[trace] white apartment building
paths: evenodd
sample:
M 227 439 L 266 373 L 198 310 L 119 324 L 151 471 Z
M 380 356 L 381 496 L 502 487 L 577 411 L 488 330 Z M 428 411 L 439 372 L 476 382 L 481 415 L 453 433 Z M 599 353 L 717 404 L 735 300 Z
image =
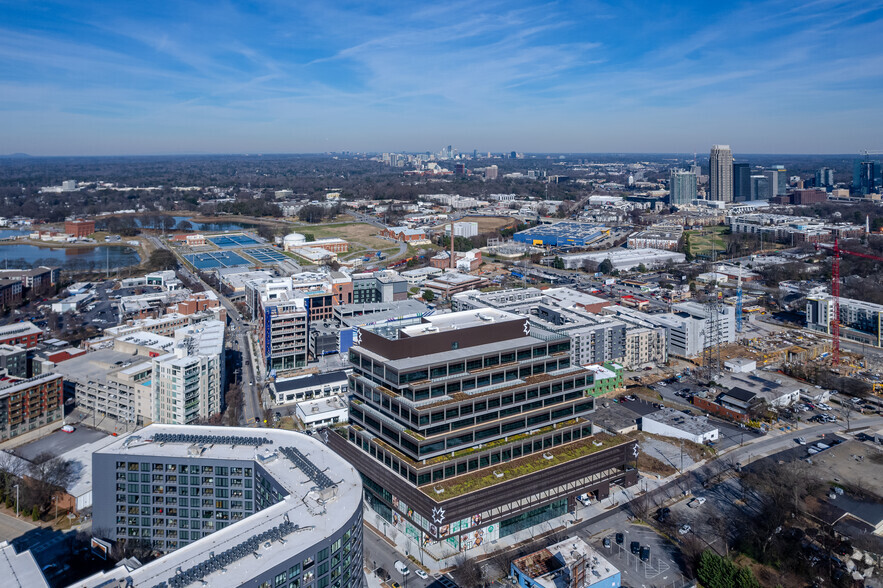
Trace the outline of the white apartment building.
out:
M 191 424 L 220 412 L 223 407 L 224 377 L 224 324 L 219 321 L 208 321 L 175 331 L 175 346 L 171 352 L 153 358 L 153 376 L 151 384 L 153 421 L 171 424 Z

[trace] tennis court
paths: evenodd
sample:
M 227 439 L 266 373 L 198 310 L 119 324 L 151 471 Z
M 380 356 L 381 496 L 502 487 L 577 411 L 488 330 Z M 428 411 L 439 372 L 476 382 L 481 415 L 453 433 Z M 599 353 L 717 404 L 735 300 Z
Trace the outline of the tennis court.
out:
M 244 250 L 243 252 L 261 263 L 268 264 L 274 264 L 282 262 L 289 258 L 279 251 L 275 249 L 267 247 L 268 248 L 259 248 Z
M 209 237 L 206 239 L 220 248 L 232 248 L 259 244 L 259 241 L 253 238 L 243 234 L 233 234 L 229 235 L 225 235 Z
M 184 257 L 198 270 L 205 270 L 209 269 L 248 265 L 253 264 L 241 256 L 234 252 L 229 252 L 220 251 L 216 252 L 211 252 L 195 253 Z

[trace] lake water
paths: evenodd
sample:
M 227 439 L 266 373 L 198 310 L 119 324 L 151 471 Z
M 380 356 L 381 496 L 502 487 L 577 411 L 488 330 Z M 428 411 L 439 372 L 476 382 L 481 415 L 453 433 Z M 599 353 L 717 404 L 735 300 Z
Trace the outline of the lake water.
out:
M 169 226 L 166 230 L 186 230 L 177 228 L 184 222 L 189 222 L 192 227 L 187 230 L 213 232 L 228 231 L 239 231 L 243 230 L 254 229 L 256 225 L 238 222 L 214 222 L 206 223 L 193 221 L 192 217 L 184 216 L 173 216 L 175 224 L 174 227 Z M 154 229 L 163 228 L 159 223 L 158 215 L 150 215 L 141 217 L 132 217 L 136 226 L 142 228 Z
M 0 268 L 31 268 L 43 265 L 58 266 L 66 270 L 103 270 L 108 264 L 111 269 L 131 266 L 140 263 L 140 257 L 137 251 L 131 247 L 125 246 L 109 246 L 82 248 L 63 248 L 41 247 L 30 245 L 16 244 L 12 245 L 0 245 Z

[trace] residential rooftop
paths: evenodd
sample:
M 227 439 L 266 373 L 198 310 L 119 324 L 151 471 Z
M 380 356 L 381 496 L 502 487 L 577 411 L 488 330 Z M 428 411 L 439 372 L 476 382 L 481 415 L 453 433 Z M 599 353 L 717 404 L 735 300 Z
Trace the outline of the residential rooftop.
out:
M 359 475 L 353 467 L 312 437 L 301 433 L 272 429 L 251 429 L 210 426 L 164 425 L 155 424 L 120 438 L 95 454 L 108 454 L 121 459 L 166 458 L 253 461 L 290 493 L 281 501 L 203 538 L 136 569 L 121 566 L 76 583 L 78 587 L 93 588 L 112 586 L 156 586 L 168 583 L 183 569 L 187 570 L 233 549 L 233 560 L 213 571 L 207 571 L 201 578 L 203 585 L 242 586 L 253 578 L 256 564 L 266 570 L 288 561 L 292 554 L 308 549 L 341 528 L 359 507 L 362 500 L 362 486 Z M 236 558 L 237 548 L 246 554 Z M 263 540 L 254 540 L 266 532 Z

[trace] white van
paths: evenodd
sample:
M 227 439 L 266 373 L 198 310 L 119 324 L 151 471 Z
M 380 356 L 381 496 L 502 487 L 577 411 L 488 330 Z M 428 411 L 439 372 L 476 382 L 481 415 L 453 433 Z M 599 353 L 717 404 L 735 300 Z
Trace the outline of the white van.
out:
M 409 575 L 410 571 L 405 563 L 400 560 L 398 560 L 394 562 L 395 569 L 403 576 Z

